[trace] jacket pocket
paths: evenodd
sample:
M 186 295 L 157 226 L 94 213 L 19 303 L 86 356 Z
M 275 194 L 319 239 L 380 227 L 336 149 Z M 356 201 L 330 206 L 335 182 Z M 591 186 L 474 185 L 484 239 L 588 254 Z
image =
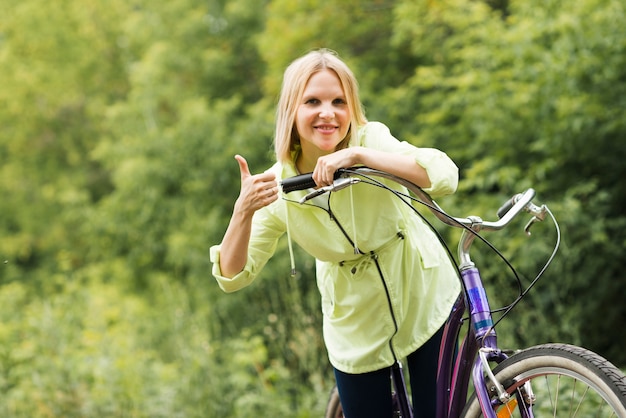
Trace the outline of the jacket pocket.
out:
M 421 262 L 422 267 L 425 269 L 429 269 L 437 267 L 441 264 L 442 245 L 439 240 L 431 230 L 426 227 L 420 227 L 417 232 L 417 234 L 411 234 L 412 246 L 417 249 Z

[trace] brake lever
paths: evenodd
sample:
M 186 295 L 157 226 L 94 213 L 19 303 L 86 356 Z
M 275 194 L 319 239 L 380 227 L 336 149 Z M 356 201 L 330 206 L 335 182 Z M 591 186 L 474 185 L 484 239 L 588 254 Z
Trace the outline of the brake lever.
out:
M 545 219 L 547 208 L 545 205 L 539 206 L 533 205 L 535 204 L 530 203 L 527 208 L 527 211 L 534 215 L 529 221 L 524 228 L 524 230 L 527 236 L 531 235 L 530 229 L 532 225 Z
M 340 190 L 357 183 L 361 181 L 359 178 L 353 177 L 346 177 L 342 178 L 339 178 L 333 181 L 331 185 L 319 188 L 309 193 L 299 200 L 299 203 L 302 204 L 309 200 L 326 193 Z

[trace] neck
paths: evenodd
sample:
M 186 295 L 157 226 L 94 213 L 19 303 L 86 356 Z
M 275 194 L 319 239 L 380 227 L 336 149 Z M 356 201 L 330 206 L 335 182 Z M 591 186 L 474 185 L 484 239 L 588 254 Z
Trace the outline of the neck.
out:
M 302 174 L 307 173 L 313 172 L 317 163 L 317 159 L 319 158 L 319 155 L 314 155 L 306 154 L 301 150 L 296 159 L 295 164 L 297 171 Z

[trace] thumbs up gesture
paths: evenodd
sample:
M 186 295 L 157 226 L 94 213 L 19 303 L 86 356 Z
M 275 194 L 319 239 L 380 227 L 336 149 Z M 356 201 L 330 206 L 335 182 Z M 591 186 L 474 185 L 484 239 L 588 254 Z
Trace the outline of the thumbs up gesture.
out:
M 246 159 L 240 155 L 236 155 L 235 158 L 239 165 L 241 180 L 241 187 L 240 194 L 235 205 L 237 209 L 251 216 L 253 213 L 261 208 L 270 204 L 278 199 L 278 185 L 274 173 L 266 172 L 254 175 L 251 174 Z

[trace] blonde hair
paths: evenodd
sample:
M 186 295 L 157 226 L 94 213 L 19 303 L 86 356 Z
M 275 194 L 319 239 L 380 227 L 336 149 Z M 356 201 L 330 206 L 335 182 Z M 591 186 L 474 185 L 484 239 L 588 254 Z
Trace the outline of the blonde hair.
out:
M 346 136 L 338 145 L 337 149 L 346 148 L 350 142 L 356 142 L 358 127 L 363 125 L 367 122 L 359 96 L 358 83 L 354 75 L 347 65 L 339 58 L 335 52 L 328 49 L 318 49 L 310 52 L 292 62 L 285 71 L 276 114 L 276 126 L 274 144 L 277 162 L 292 162 L 292 154 L 300 140 L 295 124 L 296 113 L 304 92 L 305 86 L 312 75 L 322 70 L 331 70 L 336 73 L 341 83 L 351 115 L 350 127 Z

